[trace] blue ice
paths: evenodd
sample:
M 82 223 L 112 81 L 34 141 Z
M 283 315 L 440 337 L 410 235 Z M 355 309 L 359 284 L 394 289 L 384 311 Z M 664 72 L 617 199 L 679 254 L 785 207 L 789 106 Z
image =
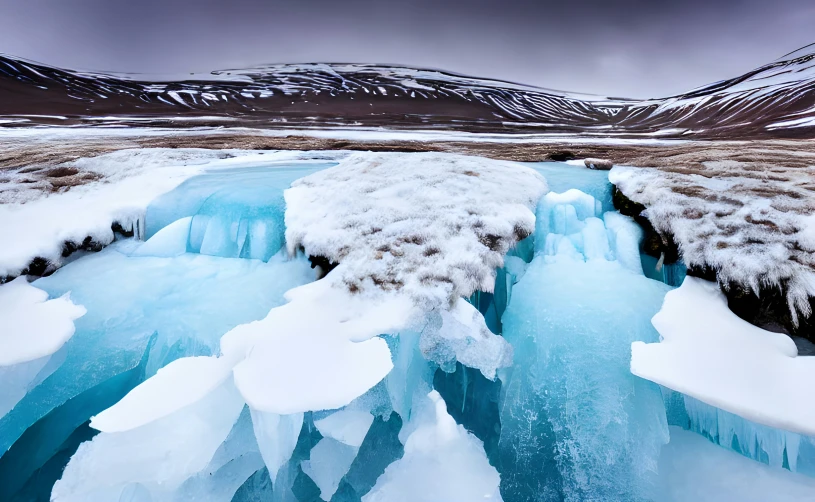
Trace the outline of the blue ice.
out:
M 98 253 L 82 257 L 34 284 L 56 298 L 69 291 L 73 300 L 87 309 L 87 314 L 75 323 L 76 331 L 57 356 L 61 365 L 51 368 L 9 412 L 0 417 L 0 500 L 9 499 L 56 454 L 69 437 L 91 417 L 114 403 L 136 385 L 168 363 L 182 356 L 218 354 L 220 337 L 234 326 L 263 318 L 273 308 L 282 304 L 285 291 L 313 280 L 314 274 L 304 256 L 288 258 L 281 249 L 284 237 L 283 214 L 283 190 L 294 180 L 327 165 L 312 163 L 299 166 L 271 168 L 254 167 L 207 173 L 189 180 L 151 204 L 147 214 L 148 241 L 122 240 Z
M 660 449 L 668 440 L 667 422 L 659 387 L 630 375 L 630 343 L 635 340 L 656 341 L 659 336 L 650 323 L 670 287 L 645 277 L 639 267 L 639 230 L 632 221 L 616 213 L 602 213 L 603 204 L 592 196 L 574 189 L 561 194 L 549 194 L 537 205 L 538 232 L 535 236 L 535 257 L 514 289 L 503 320 L 504 335 L 515 349 L 514 366 L 502 376 L 501 431 L 498 458 L 504 500 L 653 500 Z
M 700 434 L 718 445 L 752 459 L 776 468 L 782 468 L 815 477 L 815 438 L 801 435 L 755 423 L 672 390 L 662 388 L 669 424 Z
M 192 217 L 186 221 L 188 228 L 187 251 L 215 256 L 249 258 L 266 261 L 282 247 L 285 228 L 284 219 L 285 203 L 282 192 L 295 180 L 336 164 L 305 162 L 300 164 L 288 164 L 280 166 L 260 166 L 213 170 L 187 180 L 170 192 L 159 197 L 148 206 L 145 218 L 146 238 L 151 238 L 160 230 L 183 218 Z

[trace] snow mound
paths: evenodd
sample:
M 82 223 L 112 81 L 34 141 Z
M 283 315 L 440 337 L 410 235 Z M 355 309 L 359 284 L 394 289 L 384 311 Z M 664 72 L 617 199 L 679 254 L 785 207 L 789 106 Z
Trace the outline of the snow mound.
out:
M 802 397 L 810 393 L 810 384 L 815 376 L 815 357 L 797 357 L 796 345 L 788 336 L 760 329 L 739 318 L 728 309 L 726 299 L 716 284 L 688 276 L 681 287 L 667 293 L 663 307 L 651 322 L 661 335 L 660 343 L 632 342 L 631 373 L 757 423 L 810 436 L 815 435 L 815 403 Z
M 72 303 L 68 293 L 59 298 L 48 300 L 48 293 L 29 284 L 25 277 L 20 277 L 8 283 L 0 285 L 0 323 L 3 327 L 0 331 L 0 367 L 9 366 L 31 361 L 51 355 L 61 348 L 75 332 L 74 320 L 85 315 L 86 309 L 82 306 Z
M 809 298 L 815 296 L 815 219 L 811 216 L 815 208 L 815 193 L 811 190 L 815 166 L 790 168 L 763 164 L 743 164 L 736 160 L 708 162 L 698 168 L 669 167 L 651 168 L 613 167 L 608 179 L 630 199 L 647 207 L 645 214 L 658 232 L 672 236 L 678 245 L 685 265 L 715 268 L 720 282 L 738 284 L 749 287 L 757 294 L 762 286 L 783 286 L 795 323 L 799 313 L 808 318 L 812 309 Z
M 494 287 L 495 269 L 503 266 L 503 256 L 513 245 L 533 232 L 535 219 L 532 210 L 547 187 L 544 178 L 532 170 L 517 164 L 449 154 L 431 153 L 362 153 L 351 156 L 340 164 L 296 181 L 286 193 L 286 240 L 290 253 L 302 246 L 309 255 L 325 257 L 333 262 L 346 264 L 342 279 L 349 291 L 356 292 L 373 289 L 403 291 L 421 303 L 431 307 L 469 295 L 478 290 L 490 292 Z
M 471 502 L 477 500 L 498 502 L 502 500 L 499 491 L 500 476 L 493 466 L 489 464 L 481 441 L 469 433 L 448 414 L 446 405 L 437 391 L 431 391 L 429 397 L 435 406 L 435 419 L 421 425 L 406 439 L 404 456 L 389 466 L 369 493 L 362 498 L 363 502 L 434 502 L 438 501 L 453 502 Z

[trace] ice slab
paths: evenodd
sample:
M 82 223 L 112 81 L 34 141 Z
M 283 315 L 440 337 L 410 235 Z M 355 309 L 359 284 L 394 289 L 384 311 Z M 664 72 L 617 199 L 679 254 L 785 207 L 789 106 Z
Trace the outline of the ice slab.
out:
M 357 454 L 359 447 L 355 447 L 327 437 L 320 440 L 310 452 L 310 459 L 302 462 L 303 472 L 311 478 L 320 490 L 320 499 L 330 501 L 337 490 L 342 479 L 349 470 Z M 369 414 L 372 420 L 374 418 Z
M 374 419 L 370 412 L 362 410 L 348 409 L 342 409 L 322 419 L 315 420 L 314 424 L 322 435 L 335 440 L 352 447 L 359 447 L 364 439 Z
M 103 432 L 122 432 L 136 428 L 171 414 L 203 398 L 230 377 L 232 368 L 224 359 L 211 356 L 198 356 L 178 359 L 161 368 L 154 376 L 132 390 L 119 402 L 91 419 L 91 427 Z
M 481 442 L 454 421 L 447 412 L 446 405 L 437 392 L 433 391 L 428 395 L 434 406 L 434 412 L 429 421 L 413 431 L 406 441 L 404 456 L 388 467 L 368 494 L 362 497 L 363 502 L 438 502 L 471 502 L 477 500 L 502 501 L 499 491 L 500 476 L 488 461 Z
M 398 331 L 410 320 L 415 308 L 405 297 L 392 296 L 380 301 L 349 295 L 327 278 L 288 293 L 289 303 L 273 310 L 261 321 L 239 327 L 224 336 L 222 346 L 224 356 L 239 361 L 234 370 L 236 384 L 252 408 L 273 413 L 288 414 L 306 411 L 341 408 L 366 392 L 384 378 L 393 367 L 387 342 L 376 335 Z
M 787 335 L 765 331 L 740 319 L 728 309 L 726 299 L 717 284 L 688 276 L 681 287 L 667 294 L 662 308 L 652 321 L 662 337 L 659 343 L 634 342 L 631 347 L 631 370 L 634 374 L 695 398 L 710 405 L 764 425 L 810 436 L 815 435 L 815 402 L 801 397 L 809 394 L 809 384 L 815 377 L 815 358 L 797 355 L 797 347 Z
M 161 419 L 125 432 L 102 433 L 89 442 L 82 444 L 65 469 L 62 477 L 54 487 L 51 500 L 57 502 L 99 500 L 120 500 L 119 496 L 134 491 L 141 492 L 150 500 L 172 499 L 172 494 L 188 479 L 207 466 L 238 420 L 244 405 L 232 383 L 228 381 L 206 397 Z
M 55 353 L 75 332 L 74 321 L 87 313 L 85 308 L 72 302 L 68 293 L 50 300 L 47 292 L 29 284 L 25 277 L 20 277 L 10 282 L 0 285 L 0 323 L 4 327 L 0 331 L 0 367 L 16 365 L 40 359 Z
M 600 203 L 600 210 L 604 212 L 613 211 L 612 192 L 613 187 L 609 181 L 607 172 L 587 169 L 583 160 L 579 160 L 574 163 L 570 162 L 544 162 L 527 164 L 545 177 L 552 192 L 563 193 L 570 189 L 576 189 L 591 196 Z
M 721 502 L 728 501 L 751 502 L 779 502 L 810 501 L 815 499 L 815 479 L 750 460 L 716 445 L 699 435 L 676 427 L 670 427 L 670 442 L 663 448 L 659 463 L 661 493 L 657 501 L 662 502 Z

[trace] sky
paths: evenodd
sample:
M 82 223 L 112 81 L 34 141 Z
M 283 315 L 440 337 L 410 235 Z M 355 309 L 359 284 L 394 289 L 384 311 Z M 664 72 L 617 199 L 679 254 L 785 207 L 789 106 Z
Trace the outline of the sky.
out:
M 749 71 L 815 40 L 815 1 L 807 0 L 361 0 L 0 0 L 0 52 L 60 67 L 87 70 L 160 74 L 184 74 L 289 62 L 357 62 L 397 64 L 445 70 L 568 91 L 637 98 L 664 97 Z

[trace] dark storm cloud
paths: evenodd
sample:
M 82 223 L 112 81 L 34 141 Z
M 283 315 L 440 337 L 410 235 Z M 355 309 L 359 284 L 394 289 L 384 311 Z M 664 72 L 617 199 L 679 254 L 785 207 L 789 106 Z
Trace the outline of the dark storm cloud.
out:
M 329 61 L 393 63 L 436 68 L 566 90 L 641 97 L 663 96 L 745 72 L 815 40 L 811 28 L 815 23 L 815 3 L 810 0 L 694 0 L 690 1 L 586 0 L 582 1 L 476 0 L 471 1 L 271 0 L 0 0 L 0 51 L 54 65 L 74 68 L 129 72 L 184 73 L 250 66 L 264 63 Z

